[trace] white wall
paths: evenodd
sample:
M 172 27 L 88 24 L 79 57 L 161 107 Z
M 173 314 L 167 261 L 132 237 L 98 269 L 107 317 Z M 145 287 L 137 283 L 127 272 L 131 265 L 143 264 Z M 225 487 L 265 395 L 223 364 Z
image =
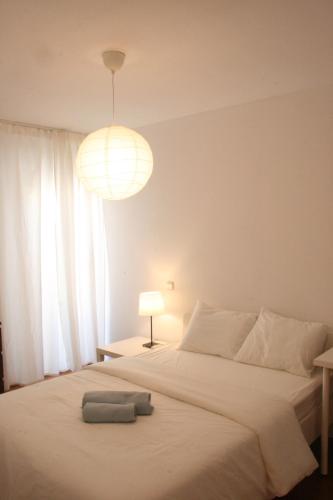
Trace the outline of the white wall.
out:
M 330 86 L 200 114 L 158 124 L 141 129 L 154 151 L 155 167 L 151 180 L 142 192 L 126 201 L 105 203 L 110 254 L 110 269 L 112 289 L 112 320 L 113 338 L 120 338 L 149 331 L 148 319 L 137 317 L 137 303 L 139 291 L 162 289 L 167 280 L 175 280 L 176 291 L 166 293 L 169 316 L 155 318 L 156 333 L 168 338 L 175 338 L 181 331 L 179 319 L 184 312 L 189 310 L 197 297 L 231 308 L 256 311 L 263 305 L 282 313 L 300 318 L 318 320 L 333 324 L 333 87 Z

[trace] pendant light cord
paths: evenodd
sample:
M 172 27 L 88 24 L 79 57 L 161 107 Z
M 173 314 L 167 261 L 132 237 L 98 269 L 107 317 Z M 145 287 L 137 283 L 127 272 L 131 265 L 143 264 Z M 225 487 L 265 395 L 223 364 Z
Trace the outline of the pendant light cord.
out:
M 115 117 L 115 88 L 114 79 L 115 73 L 116 72 L 112 71 L 112 121 L 114 125 Z

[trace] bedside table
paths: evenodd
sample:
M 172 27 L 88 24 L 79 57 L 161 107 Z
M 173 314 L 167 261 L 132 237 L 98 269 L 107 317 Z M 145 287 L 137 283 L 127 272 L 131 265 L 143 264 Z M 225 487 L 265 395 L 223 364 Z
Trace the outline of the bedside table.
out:
M 143 344 L 147 342 L 147 337 L 137 336 L 135 337 L 131 337 L 124 340 L 118 341 L 105 346 L 99 347 L 96 348 L 97 360 L 99 362 L 103 361 L 105 356 L 109 356 L 115 358 L 126 356 L 134 356 L 154 350 L 154 351 L 162 348 L 168 345 L 164 342 L 157 341 L 160 343 L 152 348 L 143 347 Z
M 321 473 L 326 476 L 328 472 L 328 444 L 329 422 L 330 396 L 330 371 L 333 370 L 333 348 L 331 348 L 316 358 L 315 358 L 313 362 L 314 366 L 323 367 L 322 392 L 322 411 L 321 434 Z

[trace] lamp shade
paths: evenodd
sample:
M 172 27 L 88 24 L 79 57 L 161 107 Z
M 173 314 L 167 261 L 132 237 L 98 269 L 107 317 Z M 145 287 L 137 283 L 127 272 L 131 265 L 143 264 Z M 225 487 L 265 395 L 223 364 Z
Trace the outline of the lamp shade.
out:
M 144 316 L 150 316 L 157 315 L 163 313 L 164 309 L 164 301 L 163 297 L 161 293 L 157 291 L 153 291 L 149 292 L 144 292 L 140 293 L 139 298 L 139 315 Z
M 102 198 L 110 200 L 118 200 L 127 198 L 139 192 L 146 184 L 152 174 L 153 164 L 153 156 L 148 142 L 134 130 L 121 126 L 112 126 L 100 129 L 90 134 L 84 139 L 79 148 L 76 160 L 76 173 L 87 190 L 95 192 Z

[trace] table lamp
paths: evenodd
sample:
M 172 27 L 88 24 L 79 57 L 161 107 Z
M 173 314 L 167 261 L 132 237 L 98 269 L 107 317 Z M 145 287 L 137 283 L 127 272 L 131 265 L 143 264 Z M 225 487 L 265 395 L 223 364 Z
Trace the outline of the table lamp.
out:
M 144 292 L 140 293 L 139 298 L 139 316 L 150 316 L 150 331 L 151 335 L 150 342 L 143 344 L 144 347 L 151 348 L 159 343 L 153 342 L 152 321 L 152 316 L 154 316 L 163 313 L 164 309 L 164 302 L 163 297 L 161 293 L 157 291 L 151 291 L 149 292 Z

